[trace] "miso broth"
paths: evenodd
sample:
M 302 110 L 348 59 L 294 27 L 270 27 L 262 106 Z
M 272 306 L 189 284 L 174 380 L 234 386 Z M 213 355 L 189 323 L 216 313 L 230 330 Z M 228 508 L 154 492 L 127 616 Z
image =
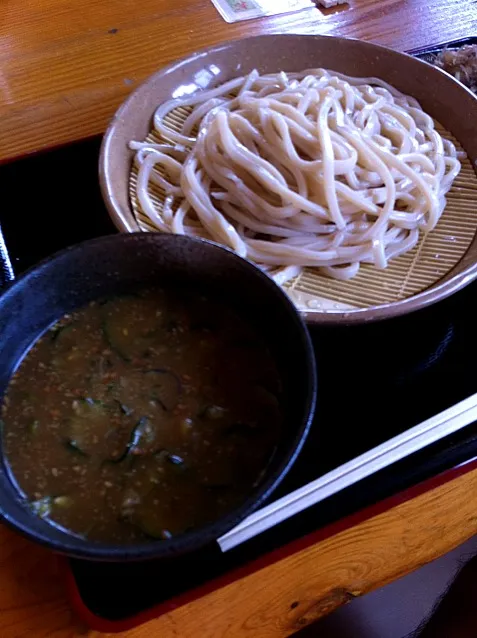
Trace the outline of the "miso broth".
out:
M 94 540 L 122 543 L 168 538 L 212 521 L 241 504 L 260 480 L 277 444 L 282 420 L 280 379 L 273 359 L 256 331 L 229 306 L 196 292 L 158 289 L 96 302 L 64 318 L 45 333 L 24 358 L 8 386 L 2 409 L 4 450 L 12 476 L 31 510 L 51 523 Z

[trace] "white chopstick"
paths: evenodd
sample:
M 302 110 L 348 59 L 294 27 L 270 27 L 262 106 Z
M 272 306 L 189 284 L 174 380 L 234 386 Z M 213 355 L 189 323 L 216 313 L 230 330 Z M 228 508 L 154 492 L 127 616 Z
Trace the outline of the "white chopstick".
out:
M 461 429 L 477 420 L 477 393 L 466 399 L 346 463 L 252 514 L 233 529 L 218 539 L 218 544 L 223 552 L 227 551 L 348 487 L 365 478 Z

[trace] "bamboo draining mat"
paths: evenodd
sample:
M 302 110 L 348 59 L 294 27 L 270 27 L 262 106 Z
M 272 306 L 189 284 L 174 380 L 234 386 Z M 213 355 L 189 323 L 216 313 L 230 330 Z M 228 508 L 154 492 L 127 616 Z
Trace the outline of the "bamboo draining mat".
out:
M 447 196 L 447 205 L 435 229 L 427 235 L 423 235 L 414 249 L 390 261 L 386 270 L 380 270 L 369 264 L 362 265 L 357 275 L 349 281 L 336 280 L 323 275 L 315 268 L 305 268 L 301 275 L 284 286 L 300 310 L 308 312 L 341 311 L 348 309 L 372 307 L 401 300 L 412 296 L 430 287 L 446 275 L 458 262 L 466 252 L 477 230 L 477 176 L 470 161 L 467 157 L 462 163 L 462 169 Z M 140 230 L 153 233 L 157 230 L 147 216 L 142 211 L 136 196 L 137 170 L 133 165 L 130 177 L 129 190 L 131 205 Z M 170 127 L 178 131 L 191 109 L 181 107 L 170 113 L 165 122 Z M 149 193 L 158 213 L 162 210 L 165 191 L 153 184 L 149 184 Z M 458 141 L 441 127 L 436 125 L 441 135 L 453 141 L 459 151 L 463 149 Z M 145 140 L 153 143 L 170 142 L 151 131 Z

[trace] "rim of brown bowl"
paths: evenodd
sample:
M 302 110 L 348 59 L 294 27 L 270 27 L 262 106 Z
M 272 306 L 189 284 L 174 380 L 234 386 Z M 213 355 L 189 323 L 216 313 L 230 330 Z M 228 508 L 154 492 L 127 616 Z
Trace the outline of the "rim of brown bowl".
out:
M 150 131 L 153 113 L 159 104 L 170 97 L 177 88 L 193 82 L 199 91 L 202 87 L 196 83 L 197 73 L 209 74 L 208 88 L 257 68 L 260 72 L 287 71 L 317 67 L 322 67 L 356 76 L 380 77 L 403 92 L 416 98 L 425 110 L 436 119 L 460 141 L 474 167 L 477 162 L 477 96 L 444 71 L 412 56 L 383 46 L 359 40 L 332 36 L 280 34 L 276 35 L 262 35 L 224 43 L 193 53 L 162 68 L 143 82 L 120 106 L 105 132 L 99 158 L 99 175 L 102 197 L 113 222 L 120 232 L 133 232 L 139 229 L 129 202 L 129 176 L 133 153 L 127 146 L 131 139 L 144 139 Z M 363 323 L 395 317 L 419 310 L 446 298 L 464 287 L 477 277 L 477 233 L 463 257 L 445 276 L 428 289 L 405 299 L 372 307 L 352 310 L 302 314 L 310 325 Z M 214 65 L 213 73 L 209 65 Z

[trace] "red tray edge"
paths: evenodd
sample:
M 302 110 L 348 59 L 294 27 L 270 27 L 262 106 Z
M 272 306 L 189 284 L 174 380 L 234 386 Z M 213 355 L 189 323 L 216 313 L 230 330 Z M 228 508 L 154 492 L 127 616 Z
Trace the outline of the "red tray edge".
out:
M 404 490 L 379 502 L 291 542 L 204 584 L 151 607 L 127 618 L 116 621 L 111 621 L 92 612 L 83 601 L 67 559 L 61 558 L 65 575 L 68 598 L 76 615 L 93 630 L 108 633 L 117 633 L 129 630 L 163 615 L 215 591 L 242 578 L 307 548 L 314 544 L 348 529 L 457 478 L 477 468 L 477 457 Z

